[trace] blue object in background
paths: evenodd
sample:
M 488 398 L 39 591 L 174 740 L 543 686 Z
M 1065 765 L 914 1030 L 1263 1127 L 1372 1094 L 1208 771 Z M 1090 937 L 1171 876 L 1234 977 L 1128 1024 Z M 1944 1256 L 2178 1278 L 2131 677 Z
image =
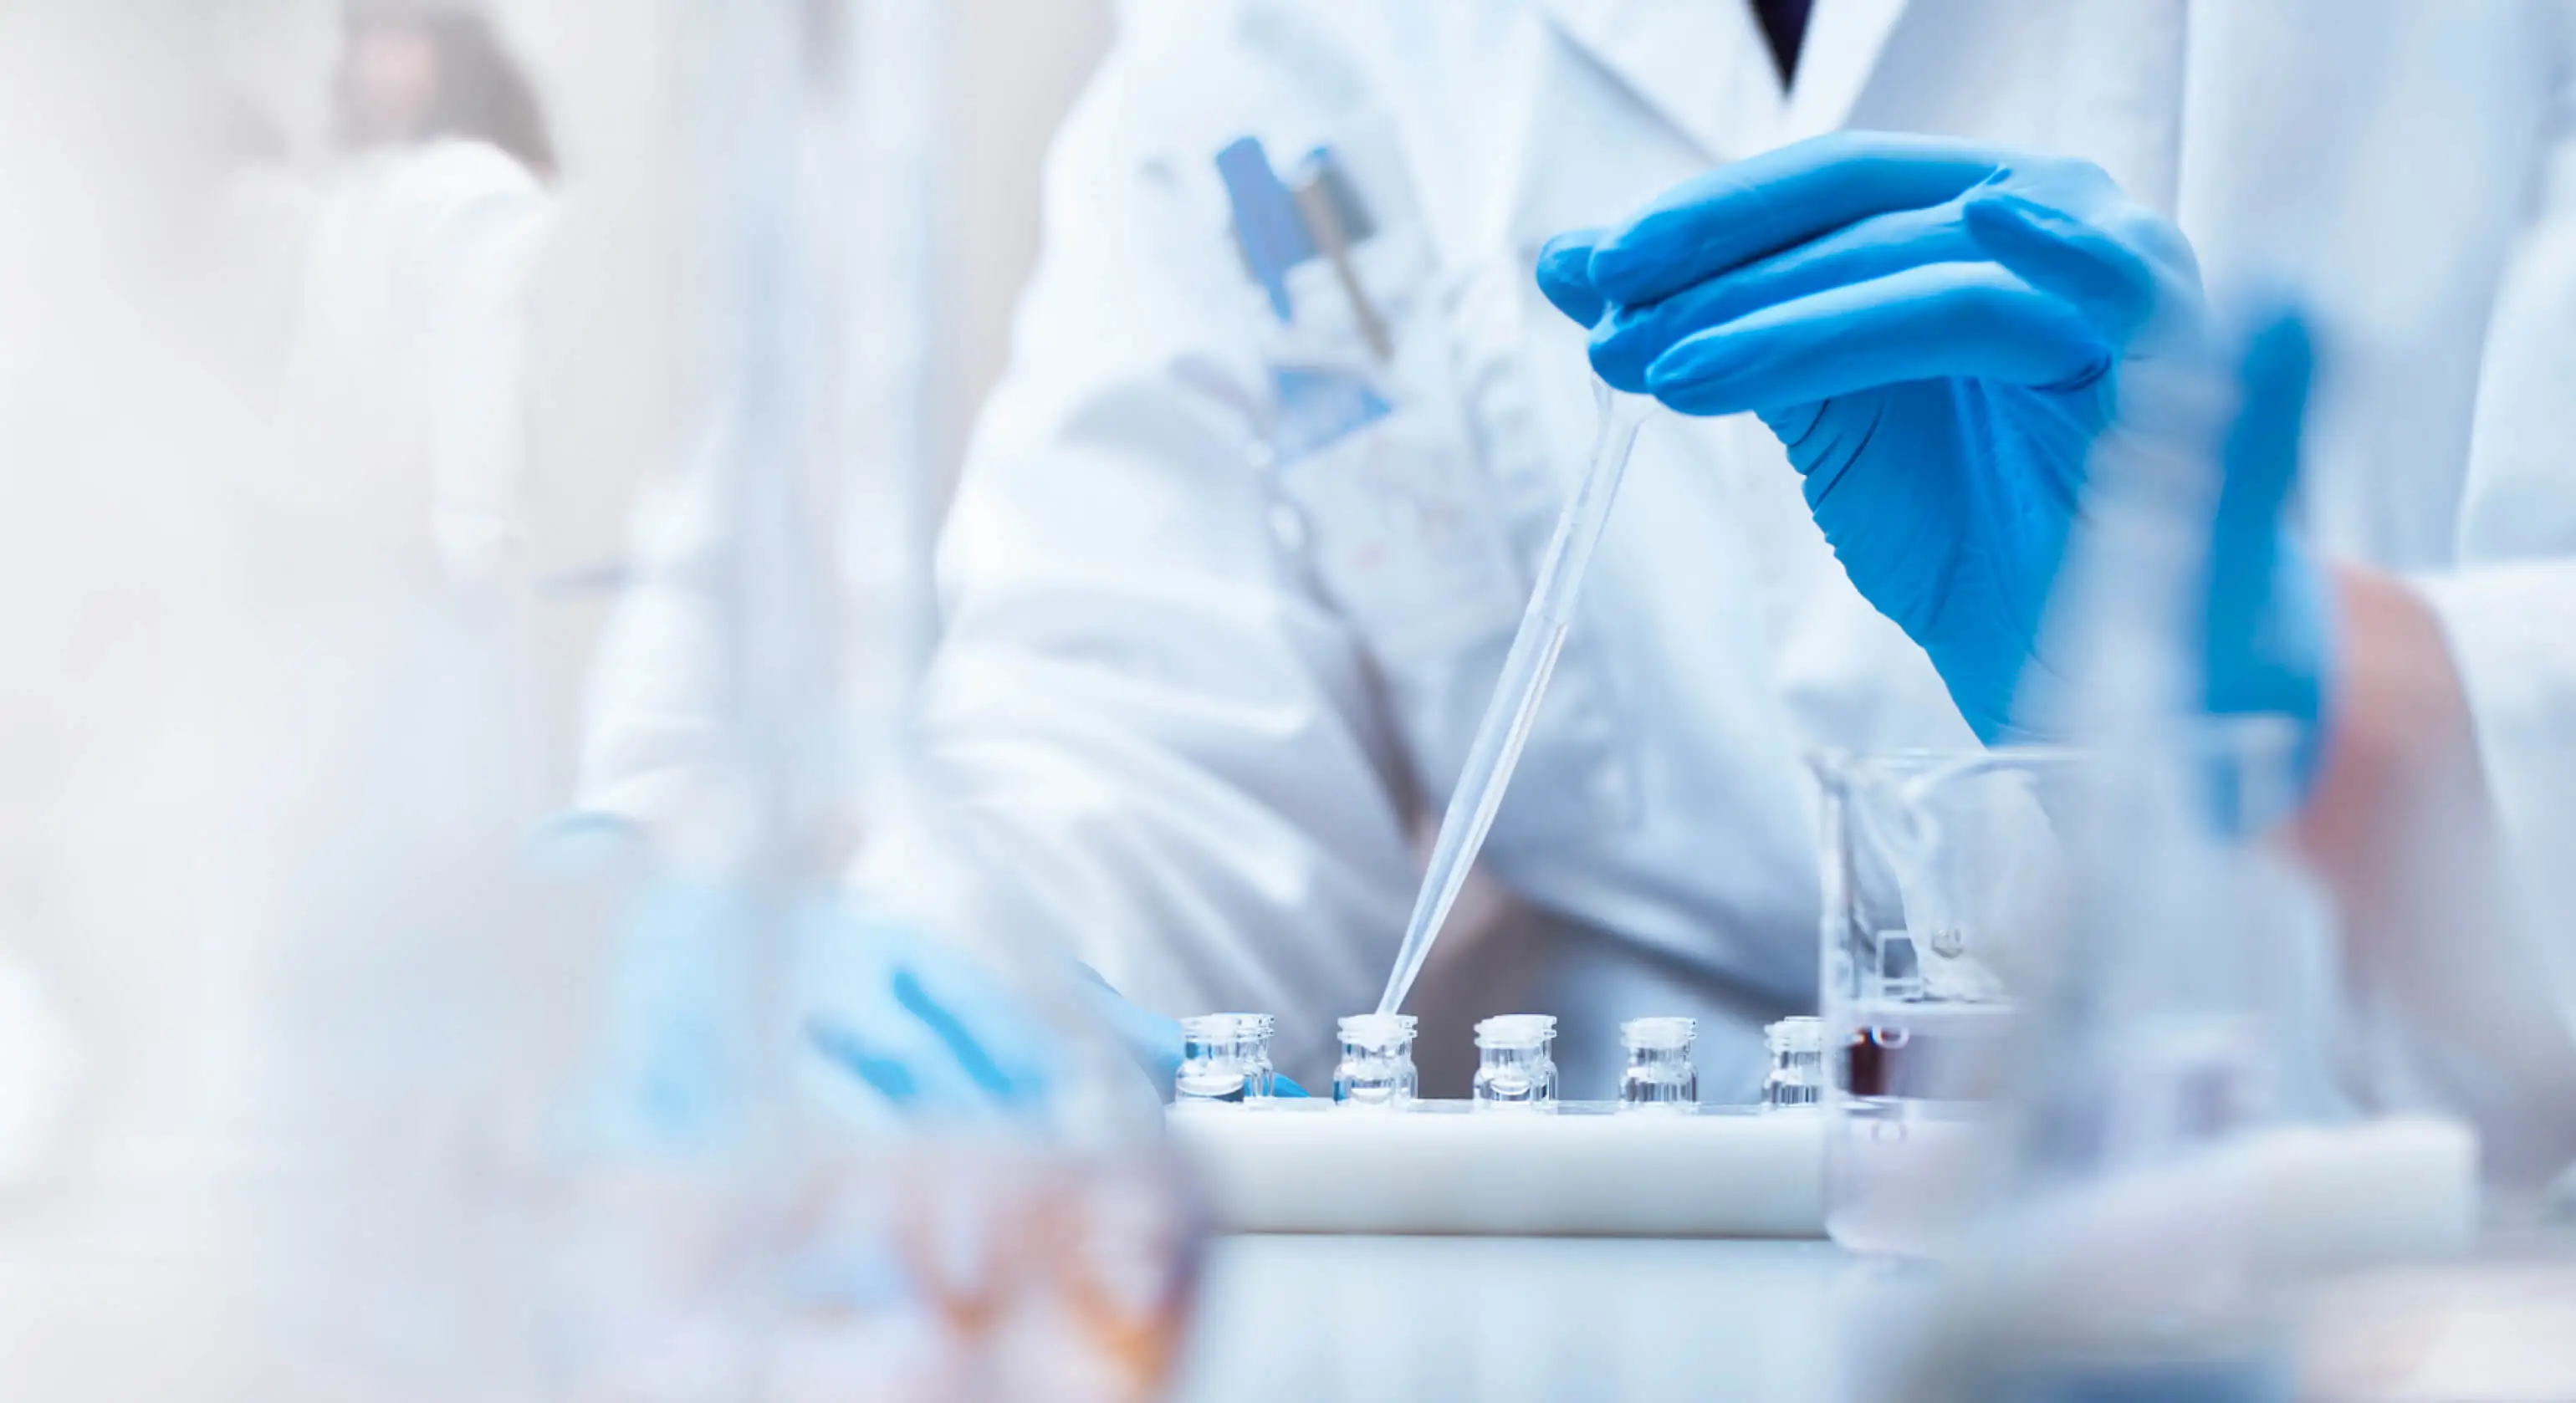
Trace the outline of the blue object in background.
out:
M 1215 163 L 1227 189 L 1239 243 L 1251 275 L 1265 288 L 1277 318 L 1283 323 L 1292 320 L 1293 310 L 1286 282 L 1288 271 L 1317 254 L 1316 246 L 1298 211 L 1295 198 L 1275 172 L 1259 139 L 1245 136 L 1220 150 Z
M 2297 479 L 2315 354 L 2307 324 L 2295 310 L 2278 309 L 2257 320 L 2234 362 L 2239 405 L 2220 452 L 2224 474 L 2212 532 L 2204 610 L 2206 708 L 2214 715 L 2285 714 L 2305 724 L 2297 768 L 2303 781 L 2313 779 L 2327 716 L 2335 639 L 2331 589 L 2323 570 L 2281 523 Z
M 1363 375 L 1326 367 L 1282 366 L 1271 369 L 1278 418 L 1272 431 L 1273 467 L 1283 467 L 1316 453 L 1390 413 L 1390 406 Z

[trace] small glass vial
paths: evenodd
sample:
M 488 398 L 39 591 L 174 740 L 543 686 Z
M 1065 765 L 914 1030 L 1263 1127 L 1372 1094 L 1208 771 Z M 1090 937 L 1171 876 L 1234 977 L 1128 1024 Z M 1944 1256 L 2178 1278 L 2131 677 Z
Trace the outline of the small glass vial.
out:
M 1480 1065 L 1473 1082 L 1473 1105 L 1477 1111 L 1519 1109 L 1553 1112 L 1557 1103 L 1557 1070 L 1551 1056 L 1556 1020 L 1550 1015 L 1518 1014 L 1491 1017 L 1475 1025 L 1476 1043 L 1480 1053 Z
M 1620 1107 L 1623 1111 L 1648 1110 L 1692 1111 L 1698 1102 L 1696 1069 L 1692 1057 L 1696 1022 L 1684 1017 L 1651 1017 L 1628 1020 L 1620 1029 L 1627 1062 L 1622 1076 Z
M 1765 1112 L 1813 1107 L 1821 1102 L 1824 1073 L 1824 1030 L 1821 1018 L 1800 1016 L 1783 1019 L 1768 1025 L 1765 1031 L 1769 1065 L 1763 1091 L 1762 1108 Z
M 1418 1080 L 1411 1052 L 1417 1029 L 1417 1018 L 1407 1014 L 1362 1014 L 1339 1019 L 1341 1057 L 1334 1074 L 1332 1095 L 1335 1103 L 1368 1108 L 1402 1109 L 1416 1100 Z
M 1269 1046 L 1275 1022 L 1268 1014 L 1217 1013 L 1181 1019 L 1184 1044 L 1183 1059 L 1175 1079 L 1174 1101 L 1188 1103 L 1227 1103 L 1270 1099 L 1275 1085 Z
M 1266 1101 L 1274 1097 L 1276 1076 L 1272 1061 L 1271 1045 L 1277 1020 L 1270 1014 L 1239 1013 L 1231 1016 L 1236 1019 L 1236 1041 L 1237 1057 L 1243 1069 L 1246 1098 Z

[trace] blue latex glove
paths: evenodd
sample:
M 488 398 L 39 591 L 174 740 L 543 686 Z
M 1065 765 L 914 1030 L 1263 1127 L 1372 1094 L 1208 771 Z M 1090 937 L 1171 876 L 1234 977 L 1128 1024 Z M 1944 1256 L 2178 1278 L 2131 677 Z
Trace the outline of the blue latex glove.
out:
M 799 1031 L 810 1047 L 899 1107 L 931 1113 L 1026 1107 L 1044 1099 L 1058 1050 L 1037 1020 L 990 972 L 903 924 L 857 909 L 837 891 L 813 890 L 797 896 L 786 912 Z M 769 919 L 739 886 L 664 876 L 646 879 L 627 902 L 612 967 L 596 1088 L 589 1099 L 592 1128 L 612 1142 L 683 1144 L 724 1134 L 757 1067 L 756 1031 L 740 1026 L 740 1011 L 751 1007 L 748 923 Z M 531 860 L 561 876 L 630 874 L 651 860 L 634 826 L 607 815 L 573 814 L 546 825 L 529 848 Z M 1179 1022 L 1124 1000 L 1090 968 L 1074 963 L 1067 973 L 1143 1074 L 1168 1098 L 1184 1050 Z M 1281 1076 L 1278 1095 L 1302 1097 L 1305 1091 Z
M 2224 475 L 2214 518 L 2203 612 L 2208 709 L 2218 715 L 2281 713 L 2307 723 L 2300 768 L 2312 775 L 2317 739 L 2328 726 L 2335 622 L 2332 592 L 2321 568 L 2280 524 L 2300 467 L 2302 434 L 2316 357 L 2307 325 L 2297 312 L 2280 308 L 2255 321 L 2234 364 L 2239 403 L 2219 453 Z
M 917 1111 L 953 1111 L 986 1106 L 1021 1107 L 1040 1102 L 1048 1092 L 1051 1037 L 995 979 L 972 962 L 901 925 L 867 918 L 834 901 L 814 914 L 816 924 L 800 938 L 801 1027 L 810 1045 L 898 1106 Z
M 1926 650 L 1970 725 L 1989 743 L 2034 738 L 2014 722 L 2014 701 L 2033 671 L 2051 672 L 2040 627 L 2075 518 L 2089 449 L 2113 418 L 2122 369 L 2147 356 L 2198 353 L 2202 315 L 2195 260 L 2177 229 L 2134 204 L 2095 166 L 1932 138 L 1844 132 L 1751 158 L 1674 189 L 1621 229 L 1563 235 L 1541 255 L 1539 281 L 1556 306 L 1594 328 L 1592 362 L 1608 381 L 1694 415 L 1755 411 L 1786 446 L 1812 512 L 1857 589 Z M 2271 571 L 2269 588 L 2229 590 L 2210 618 L 2208 701 L 2216 712 L 2278 711 L 2314 723 L 2321 705 L 2322 637 L 2295 569 Z
M 805 1027 L 813 1045 L 897 1104 L 938 1108 L 980 1101 L 1011 1105 L 1028 1103 L 1046 1095 L 1051 1054 L 1026 1010 L 993 980 L 960 957 L 900 928 L 858 926 L 838 931 L 836 959 L 858 975 L 827 980 L 835 995 L 807 1013 Z M 1164 1099 L 1169 1100 L 1185 1048 L 1180 1023 L 1123 998 L 1089 966 L 1075 964 L 1070 972 L 1094 1016 L 1109 1030 Z M 1285 1076 L 1277 1078 L 1277 1095 L 1303 1097 L 1306 1093 Z
M 783 925 L 795 1031 L 807 1045 L 910 1113 L 969 1115 L 1033 1106 L 1048 1092 L 1048 1038 L 979 967 L 896 924 L 872 918 L 836 892 L 818 888 L 767 901 L 735 883 L 665 876 L 650 879 L 635 892 L 620 928 L 606 1005 L 607 1033 L 593 1115 L 611 1141 L 677 1147 L 714 1142 L 738 1130 L 777 1031 L 748 1022 L 764 1005 L 754 953 L 764 946 L 762 926 Z

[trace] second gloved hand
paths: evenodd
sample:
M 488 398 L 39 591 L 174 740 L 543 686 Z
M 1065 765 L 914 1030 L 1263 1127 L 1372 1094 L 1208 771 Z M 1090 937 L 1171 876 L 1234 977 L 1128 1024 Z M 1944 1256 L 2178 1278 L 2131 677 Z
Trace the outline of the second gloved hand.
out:
M 1062 1048 L 1037 1027 L 1033 1012 L 990 975 L 937 943 L 901 928 L 852 922 L 834 931 L 820 961 L 838 972 L 819 982 L 827 993 L 805 1013 L 805 1034 L 815 1048 L 899 1106 L 937 1110 L 969 1105 L 1025 1105 L 1045 1096 Z M 1110 1032 L 1137 1070 L 1168 1100 L 1184 1053 L 1180 1022 L 1128 1001 L 1087 966 L 1073 963 L 1064 973 L 1088 1016 Z M 1282 1076 L 1277 1095 L 1303 1097 L 1303 1089 Z
M 663 873 L 645 876 L 628 892 L 616 935 L 583 1112 L 590 1133 L 609 1144 L 677 1146 L 731 1133 L 771 1030 L 746 1021 L 761 1004 L 755 953 L 783 934 L 795 1040 L 896 1110 L 917 1116 L 977 1116 L 1035 1108 L 1052 1092 L 1068 1052 L 1066 1033 L 997 972 L 908 924 L 857 906 L 847 893 L 820 887 L 761 899 L 742 884 Z M 1168 1098 L 1184 1047 L 1179 1023 L 1121 998 L 1092 971 L 1067 959 L 1049 996 L 1074 1000 L 1058 1014 L 1106 1029 L 1140 1075 Z M 611 816 L 575 813 L 545 828 L 531 847 L 531 858 L 569 883 L 585 874 L 614 884 L 650 860 L 638 830 Z M 1280 1095 L 1305 1094 L 1287 1082 Z
M 1593 364 L 1608 381 L 1694 415 L 1755 411 L 1785 444 L 1811 511 L 1858 590 L 1926 650 L 1972 729 L 1990 743 L 2031 737 L 2015 720 L 2016 695 L 2051 668 L 2040 629 L 2081 499 L 2087 454 L 2115 416 L 2122 371 L 2143 357 L 2198 351 L 2202 322 L 2196 263 L 2178 230 L 2134 204 L 2095 166 L 1931 138 L 1849 132 L 1802 143 L 1726 167 L 1668 193 L 1620 230 L 1565 235 L 1542 256 L 1539 279 L 1553 302 L 1594 330 Z M 2283 711 L 2312 722 L 2320 709 L 2318 649 L 2301 649 L 2302 629 L 2271 615 L 2272 590 L 2236 592 L 2251 604 L 2209 640 L 2209 709 Z
M 1144 1008 L 1126 999 L 1087 965 L 1076 967 L 1095 1017 L 1114 1032 L 1135 1062 L 1154 1082 L 1163 1099 L 1170 1100 L 1186 1048 L 1180 1021 Z M 1284 1098 L 1305 1098 L 1309 1094 L 1292 1079 L 1282 1074 L 1274 1075 L 1274 1095 Z

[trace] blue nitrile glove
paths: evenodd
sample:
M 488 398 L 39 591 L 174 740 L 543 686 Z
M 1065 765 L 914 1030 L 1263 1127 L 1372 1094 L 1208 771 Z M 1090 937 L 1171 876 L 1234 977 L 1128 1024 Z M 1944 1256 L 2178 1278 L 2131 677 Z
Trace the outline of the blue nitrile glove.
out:
M 937 1112 L 988 1106 L 1013 1107 L 1035 1104 L 1049 1091 L 1053 1037 L 994 976 L 959 954 L 897 922 L 871 917 L 834 898 L 816 906 L 799 938 L 799 1026 L 809 1045 L 900 1108 Z
M 1989 743 L 2033 737 L 2014 721 L 2014 701 L 2034 670 L 2051 671 L 2040 626 L 2076 514 L 2088 451 L 2113 418 L 2122 370 L 2147 356 L 2200 353 L 2202 320 L 2196 261 L 2178 229 L 2128 200 L 2098 167 L 1934 138 L 1845 132 L 1751 158 L 1674 189 L 1621 229 L 1562 235 L 1541 257 L 1538 277 L 1552 302 L 1594 329 L 1592 362 L 1615 387 L 1645 390 L 1684 414 L 1756 412 L 1787 446 L 1812 512 L 1857 589 L 1926 650 L 1974 731 Z M 2253 589 L 2223 555 L 2208 644 L 2208 704 L 2217 712 L 2281 711 L 2313 724 L 2319 709 L 2320 647 L 2303 650 L 2299 580 Z
M 970 1096 L 1012 1105 L 1045 1094 L 1050 1055 L 1027 1013 L 994 980 L 954 954 L 898 928 L 860 931 L 849 952 L 867 965 L 855 1000 L 818 1008 L 807 1015 L 806 1031 L 816 1046 L 896 1103 L 948 1105 Z M 1169 1100 L 1185 1048 L 1180 1023 L 1125 999 L 1087 965 L 1075 964 L 1071 975 L 1094 1016 L 1108 1029 L 1164 1099 Z M 1277 1095 L 1303 1097 L 1305 1092 L 1285 1076 L 1277 1078 Z
M 834 892 L 763 893 L 731 880 L 663 874 L 638 884 L 616 929 L 588 1078 L 573 1123 L 581 1140 L 603 1149 L 684 1154 L 723 1145 L 753 1129 L 781 1033 L 861 1079 L 905 1113 L 980 1115 L 1034 1105 L 1047 1089 L 1045 1043 L 980 970 L 897 926 L 870 920 Z M 783 983 L 793 1001 L 782 1029 L 757 953 L 774 945 L 782 937 L 791 961 Z
M 2304 723 L 2299 770 L 2312 778 L 2318 741 L 2328 723 L 2336 620 L 2332 589 L 2323 571 L 2299 542 L 2282 529 L 2282 517 L 2300 468 L 2302 433 L 2316 356 L 2305 320 L 2297 312 L 2281 308 L 2255 321 L 2233 365 L 2239 402 L 2220 449 L 2223 478 L 2213 524 L 2204 607 L 2206 708 L 2215 715 L 2285 714 Z
M 862 927 L 844 932 L 840 958 L 857 977 L 825 981 L 836 996 L 806 1014 L 806 1033 L 816 1047 L 899 1105 L 952 1106 L 971 1099 L 1017 1105 L 1045 1095 L 1053 1053 L 1027 1011 L 994 980 L 961 957 L 899 927 Z M 1075 964 L 1070 974 L 1096 1017 L 1167 1101 L 1184 1054 L 1180 1022 L 1128 1001 L 1086 965 Z M 1285 1076 L 1277 1078 L 1277 1095 L 1303 1097 L 1306 1093 Z
M 785 898 L 796 1030 L 808 1046 L 900 1108 L 929 1113 L 1032 1106 L 1047 1094 L 1060 1046 L 1003 981 L 959 952 L 897 920 L 864 910 L 843 893 L 817 888 Z M 591 1115 L 595 1128 L 614 1139 L 688 1143 L 723 1133 L 757 1066 L 756 1030 L 741 1026 L 741 1014 L 754 1005 L 751 924 L 782 916 L 739 884 L 662 875 L 643 881 L 628 901 L 618 931 Z M 1077 988 L 1142 1073 L 1168 1098 L 1184 1051 L 1180 1024 L 1123 999 L 1091 968 L 1068 961 Z M 635 826 L 610 816 L 575 813 L 546 826 L 531 846 L 531 858 L 566 875 L 587 870 L 610 875 L 649 860 Z M 1280 1076 L 1277 1095 L 1304 1097 L 1296 1083 Z

